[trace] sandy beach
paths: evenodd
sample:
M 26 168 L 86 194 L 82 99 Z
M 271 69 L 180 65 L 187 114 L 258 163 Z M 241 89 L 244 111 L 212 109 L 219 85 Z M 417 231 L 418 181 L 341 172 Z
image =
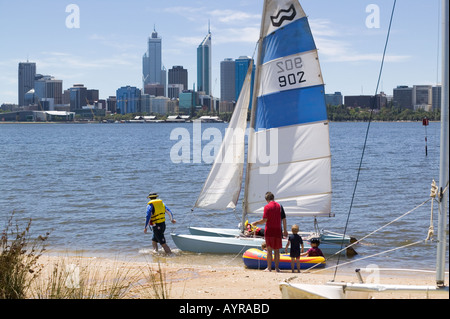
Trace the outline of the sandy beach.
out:
M 41 277 L 45 280 L 57 268 L 75 271 L 74 281 L 83 279 L 84 274 L 88 273 L 89 281 L 116 282 L 120 281 L 127 288 L 121 299 L 155 299 L 154 285 L 162 286 L 164 291 L 164 298 L 179 300 L 184 299 L 194 300 L 207 299 L 238 299 L 242 300 L 281 299 L 279 284 L 285 281 L 292 283 L 322 284 L 332 280 L 334 273 L 334 269 L 326 269 L 319 271 L 303 271 L 299 274 L 284 269 L 279 273 L 248 269 L 244 267 L 203 265 L 167 263 L 163 261 L 159 263 L 151 263 L 143 261 L 128 261 L 103 258 L 83 257 L 73 257 L 41 256 L 38 263 L 41 268 Z M 380 283 L 396 283 L 416 285 L 435 285 L 434 274 L 402 274 L 392 273 L 382 273 L 379 279 Z M 374 299 L 449 299 L 448 294 L 440 295 L 428 295 L 424 293 L 404 293 L 388 294 L 375 294 Z M 349 272 L 345 273 L 338 271 L 335 282 L 358 282 L 357 276 Z M 448 276 L 446 276 L 446 285 L 448 285 Z M 162 279 L 164 285 L 159 285 Z

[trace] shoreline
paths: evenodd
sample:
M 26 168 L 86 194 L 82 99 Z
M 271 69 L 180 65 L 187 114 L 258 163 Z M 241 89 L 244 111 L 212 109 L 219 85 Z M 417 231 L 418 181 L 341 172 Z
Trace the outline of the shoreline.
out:
M 44 275 L 50 273 L 55 265 L 79 265 L 80 269 L 92 271 L 101 278 L 113 281 L 125 274 L 129 276 L 130 286 L 123 299 L 151 299 L 155 297 L 149 292 L 152 286 L 149 274 L 151 272 L 164 279 L 168 299 L 180 300 L 185 299 L 195 300 L 208 299 L 238 299 L 242 300 L 281 299 L 281 293 L 279 287 L 280 282 L 315 284 L 324 284 L 332 280 L 334 273 L 334 267 L 298 273 L 293 273 L 289 270 L 283 270 L 279 273 L 248 269 L 244 267 L 217 265 L 219 266 L 178 263 L 169 263 L 162 257 L 152 262 L 140 261 L 130 261 L 100 257 L 57 256 L 45 254 L 39 258 L 38 263 Z M 414 274 L 392 271 L 380 272 L 379 282 L 388 284 L 431 285 L 435 284 L 433 273 L 422 273 Z M 378 293 L 373 296 L 374 299 L 449 299 L 448 294 L 432 295 L 428 296 L 424 293 Z M 359 282 L 356 274 L 338 271 L 334 282 Z M 362 274 L 365 281 L 375 276 L 368 274 Z M 445 280 L 448 287 L 448 273 Z

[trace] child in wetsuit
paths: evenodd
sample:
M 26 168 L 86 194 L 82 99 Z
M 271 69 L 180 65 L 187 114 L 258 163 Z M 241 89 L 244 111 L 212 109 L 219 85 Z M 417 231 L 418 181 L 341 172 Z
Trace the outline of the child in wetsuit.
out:
M 286 254 L 288 251 L 290 245 L 291 247 L 290 251 L 291 263 L 291 268 L 293 273 L 295 268 L 295 263 L 297 267 L 297 271 L 300 272 L 300 255 L 303 253 L 304 247 L 303 241 L 300 235 L 298 234 L 299 230 L 299 226 L 297 225 L 293 225 L 292 228 L 292 234 L 288 236 L 288 241 L 286 247 Z

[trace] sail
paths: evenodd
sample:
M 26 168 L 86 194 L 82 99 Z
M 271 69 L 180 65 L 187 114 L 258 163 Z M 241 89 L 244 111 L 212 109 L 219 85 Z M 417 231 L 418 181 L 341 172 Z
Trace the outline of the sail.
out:
M 316 47 L 306 15 L 297 0 L 266 0 L 264 4 L 255 86 L 255 96 L 252 113 L 253 136 L 250 137 L 248 174 L 246 182 L 245 208 L 248 213 L 261 213 L 266 203 L 264 197 L 267 190 L 275 194 L 275 200 L 283 206 L 287 215 L 302 216 L 329 216 L 331 208 L 331 157 L 329 139 L 329 129 L 325 102 L 324 85 Z
M 247 117 L 248 109 L 250 102 L 253 64 L 251 62 L 238 100 L 229 125 L 227 129 L 219 151 L 212 166 L 210 173 L 198 198 L 195 207 L 220 210 L 228 208 L 234 209 L 238 200 L 241 189 L 245 156 L 245 136 L 247 125 Z

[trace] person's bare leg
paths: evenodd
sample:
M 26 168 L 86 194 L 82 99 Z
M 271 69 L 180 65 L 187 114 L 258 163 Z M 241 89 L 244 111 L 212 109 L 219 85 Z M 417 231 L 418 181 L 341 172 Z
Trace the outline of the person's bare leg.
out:
M 171 254 L 171 250 L 169 246 L 167 244 L 163 244 L 162 246 L 166 254 Z
M 267 247 L 267 269 L 265 270 L 271 271 L 272 269 L 272 248 L 268 246 Z
M 275 267 L 276 272 L 280 272 L 279 266 L 280 258 L 280 253 L 279 249 L 275 249 L 274 251 L 274 255 Z

